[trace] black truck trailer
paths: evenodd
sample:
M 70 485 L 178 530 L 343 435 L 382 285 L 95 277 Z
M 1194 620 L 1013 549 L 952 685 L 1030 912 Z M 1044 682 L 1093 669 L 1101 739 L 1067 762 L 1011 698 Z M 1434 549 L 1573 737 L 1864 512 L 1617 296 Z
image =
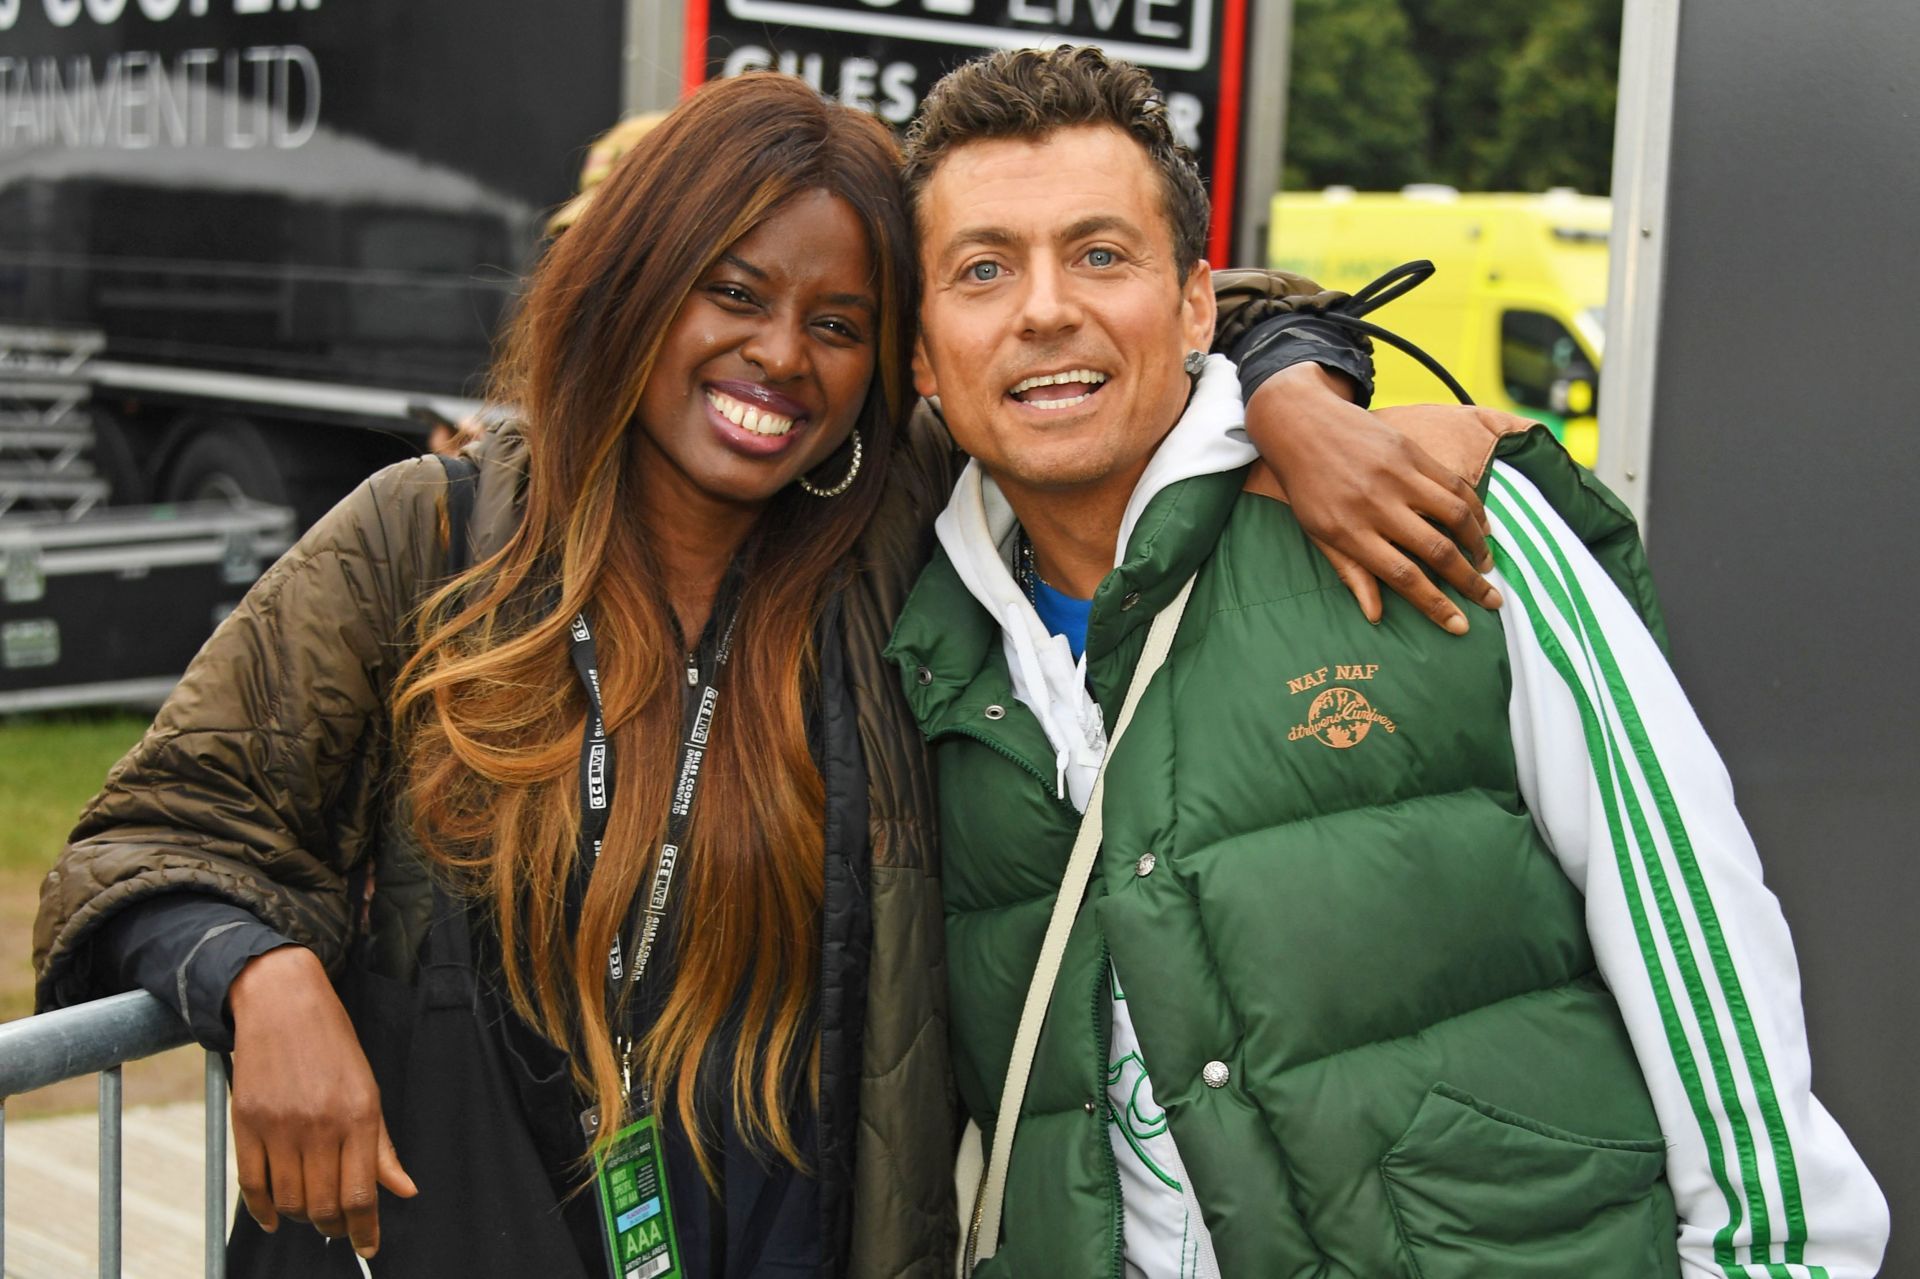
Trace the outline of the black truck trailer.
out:
M 570 194 L 583 147 L 621 114 L 628 20 L 640 7 L 610 0 L 551 5 L 498 0 L 0 0 L 0 712 L 157 700 L 271 557 L 373 468 L 419 451 L 433 415 L 459 420 L 482 394 L 492 338 L 534 253 L 547 212 Z
M 545 212 L 569 195 L 582 147 L 621 112 L 628 7 L 616 0 L 547 5 L 505 0 L 0 0 L 0 324 L 96 333 L 99 347 L 88 365 L 93 466 L 117 505 L 236 496 L 293 507 L 305 524 L 372 467 L 420 448 L 422 404 L 457 418 L 481 392 L 491 338 L 537 243 Z

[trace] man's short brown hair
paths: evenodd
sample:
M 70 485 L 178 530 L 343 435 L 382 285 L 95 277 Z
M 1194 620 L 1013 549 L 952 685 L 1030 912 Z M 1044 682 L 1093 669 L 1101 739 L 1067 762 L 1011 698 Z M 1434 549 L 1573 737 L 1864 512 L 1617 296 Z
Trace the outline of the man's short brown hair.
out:
M 955 148 L 971 142 L 998 139 L 1039 140 L 1060 129 L 1086 125 L 1111 125 L 1140 142 L 1161 180 L 1164 207 L 1174 242 L 1176 267 L 1181 281 L 1204 256 L 1211 207 L 1192 155 L 1173 135 L 1163 97 L 1145 70 L 1088 46 L 1062 45 L 1052 50 L 1018 49 L 996 51 L 959 66 L 935 84 L 907 135 L 904 177 L 909 203 L 917 221 L 924 192 L 939 162 Z

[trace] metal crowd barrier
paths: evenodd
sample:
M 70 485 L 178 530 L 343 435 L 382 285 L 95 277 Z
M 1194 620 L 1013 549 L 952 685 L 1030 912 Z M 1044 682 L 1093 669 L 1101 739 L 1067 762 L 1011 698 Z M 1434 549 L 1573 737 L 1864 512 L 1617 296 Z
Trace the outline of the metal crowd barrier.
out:
M 0 1025 L 0 1274 L 5 1268 L 4 1169 L 5 1100 L 17 1094 L 90 1073 L 99 1073 L 99 1275 L 104 1279 L 118 1279 L 121 1273 L 122 1187 L 122 1064 L 190 1042 L 187 1030 L 175 1013 L 146 992 L 132 992 Z M 227 1220 L 226 1189 L 227 1079 L 220 1055 L 208 1052 L 205 1073 L 205 1205 L 204 1274 L 210 1279 L 224 1279 Z

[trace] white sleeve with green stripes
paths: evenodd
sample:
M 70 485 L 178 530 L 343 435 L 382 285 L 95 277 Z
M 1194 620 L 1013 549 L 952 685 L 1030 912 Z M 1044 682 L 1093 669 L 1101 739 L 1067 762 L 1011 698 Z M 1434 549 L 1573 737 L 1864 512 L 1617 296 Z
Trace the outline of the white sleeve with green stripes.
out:
M 1681 1218 L 1680 1253 L 1687 1279 L 1744 1277 L 1862 1279 L 1877 1273 L 1889 1229 L 1885 1200 L 1846 1136 L 1810 1091 L 1808 1053 L 1795 954 L 1779 904 L 1764 883 L 1756 850 L 1735 805 L 1730 778 L 1659 648 L 1624 595 L 1535 487 L 1520 472 L 1496 463 L 1487 496 L 1513 683 L 1510 717 L 1522 794 L 1548 844 L 1586 898 L 1588 925 L 1599 967 L 1620 1005 L 1669 1145 L 1668 1172 Z

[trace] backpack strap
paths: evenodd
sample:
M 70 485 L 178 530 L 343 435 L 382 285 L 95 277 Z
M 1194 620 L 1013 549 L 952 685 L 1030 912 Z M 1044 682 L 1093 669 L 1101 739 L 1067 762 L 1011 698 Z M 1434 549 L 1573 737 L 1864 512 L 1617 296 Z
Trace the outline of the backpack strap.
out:
M 418 970 L 428 1007 L 464 1007 L 472 1004 L 475 990 L 468 905 L 448 894 L 437 876 L 430 876 L 432 905 L 428 932 L 422 943 Z M 446 510 L 448 537 L 445 571 L 447 578 L 457 577 L 471 566 L 471 521 L 477 498 L 479 465 L 467 457 L 438 456 L 447 479 Z
M 1194 585 L 1191 576 L 1171 602 L 1155 617 L 1101 763 L 1043 939 L 1017 1029 L 997 1113 L 993 1145 L 982 1173 L 962 1257 L 961 1276 L 972 1277 L 977 1263 L 997 1253 L 1011 1151 L 1044 1021 L 1072 928 L 1095 867 L 1103 835 L 1104 775 L 1145 691 L 1167 658 Z
M 457 576 L 471 566 L 471 535 L 470 524 L 477 500 L 479 473 L 478 464 L 468 457 L 439 455 L 439 460 L 447 478 L 446 511 L 448 525 L 447 576 Z

